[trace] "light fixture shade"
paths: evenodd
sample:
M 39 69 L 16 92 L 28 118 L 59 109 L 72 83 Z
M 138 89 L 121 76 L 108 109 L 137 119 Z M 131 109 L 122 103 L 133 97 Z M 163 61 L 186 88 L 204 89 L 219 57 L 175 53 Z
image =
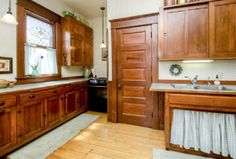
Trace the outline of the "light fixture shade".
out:
M 13 15 L 9 13 L 6 13 L 0 20 L 2 22 L 7 24 L 18 25 L 18 23 Z
M 103 42 L 100 46 L 100 48 L 106 48 L 105 42 L 104 44 Z

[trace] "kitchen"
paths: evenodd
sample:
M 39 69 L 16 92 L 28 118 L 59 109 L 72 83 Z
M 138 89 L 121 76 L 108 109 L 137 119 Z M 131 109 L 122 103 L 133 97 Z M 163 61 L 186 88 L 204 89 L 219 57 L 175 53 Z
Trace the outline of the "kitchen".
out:
M 83 133 L 91 131 L 99 133 L 105 132 L 103 140 L 100 144 L 101 138 L 86 137 L 87 142 L 93 139 L 97 144 L 106 145 L 104 149 L 100 149 L 94 144 L 85 144 L 92 154 L 83 152 L 82 159 L 88 154 L 92 156 L 96 154 L 102 158 L 168 158 L 168 155 L 183 158 L 185 154 L 172 152 L 176 151 L 214 158 L 235 158 L 235 151 L 234 142 L 236 138 L 235 127 L 235 81 L 236 77 L 235 68 L 236 51 L 235 32 L 235 0 L 203 1 L 175 1 L 171 0 L 159 1 L 151 0 L 147 4 L 145 0 L 130 1 L 124 0 L 118 1 L 112 0 L 94 4 L 90 1 L 83 1 L 79 4 L 72 0 L 67 2 L 54 0 L 50 1 L 35 0 L 36 3 L 23 0 L 14 1 L 10 4 L 13 16 L 17 17 L 18 25 L 8 25 L 0 22 L 1 37 L 0 50 L 0 56 L 8 59 L 0 59 L 1 66 L 8 71 L 0 75 L 0 79 L 18 82 L 14 87 L 14 82 L 9 83 L 11 88 L 0 89 L 2 105 L 1 122 L 5 125 L 0 132 L 3 137 L 10 131 L 11 136 L 1 140 L 0 153 L 4 155 L 29 142 L 47 132 L 82 115 L 88 110 L 91 97 L 88 91 L 88 80 L 83 78 L 83 67 L 93 68 L 93 75 L 108 78 L 107 89 L 107 114 L 92 112 L 87 112 L 101 117 L 77 135 L 78 143 L 68 142 L 69 147 L 80 147 L 79 141 L 85 140 Z M 26 38 L 25 24 L 25 18 L 35 24 L 35 19 L 39 19 L 42 25 L 47 26 L 52 26 L 54 33 L 50 31 L 51 42 L 42 45 L 47 52 L 56 53 L 57 56 L 49 56 L 52 61 L 45 63 L 49 58 L 39 58 L 46 64 L 53 67 L 40 70 L 44 73 L 34 72 L 34 76 L 26 78 L 26 74 L 33 74 L 33 69 L 37 65 L 29 66 L 26 61 L 32 61 L 24 54 L 35 49 L 39 45 L 32 45 L 35 39 Z M 117 136 L 109 136 L 109 130 L 126 134 L 131 141 L 135 138 L 138 143 L 133 145 L 122 140 L 115 145 Z M 69 157 L 70 151 L 61 145 L 64 152 L 60 152 L 60 148 L 54 153 L 50 153 L 52 157 Z M 9 0 L 0 1 L 0 14 L 3 15 L 8 11 Z M 208 135 L 203 143 L 198 137 L 203 132 Z M 145 150 L 140 157 L 133 155 L 143 149 Z M 107 61 L 103 59 L 104 52 L 109 52 Z M 187 131 L 186 122 L 189 122 L 191 132 Z M 141 144 L 144 139 L 148 141 L 145 146 Z M 106 49 L 101 49 L 101 44 L 105 44 Z M 213 127 L 208 131 L 204 131 L 206 127 Z M 106 142 L 106 136 L 110 140 L 114 142 Z M 48 74 L 55 74 L 50 77 L 44 77 Z M 118 130 L 127 130 L 129 134 Z M 141 132 L 146 135 L 140 138 Z M 183 134 L 193 134 L 187 137 Z M 78 20 L 73 19 L 75 14 Z M 111 150 L 113 145 L 116 151 Z M 207 122 L 213 120 L 214 124 Z M 105 6 L 105 11 L 100 9 Z M 50 20 L 45 23 L 45 18 Z M 152 134 L 153 139 L 147 134 Z M 38 115 L 32 115 L 33 111 Z M 166 151 L 162 149 L 172 150 L 174 151 Z M 101 123 L 100 118 L 105 120 Z M 69 11 L 68 14 L 62 11 Z M 205 118 L 209 120 L 199 120 Z M 202 122 L 202 127 L 198 126 Z M 39 73 L 42 77 L 38 78 Z

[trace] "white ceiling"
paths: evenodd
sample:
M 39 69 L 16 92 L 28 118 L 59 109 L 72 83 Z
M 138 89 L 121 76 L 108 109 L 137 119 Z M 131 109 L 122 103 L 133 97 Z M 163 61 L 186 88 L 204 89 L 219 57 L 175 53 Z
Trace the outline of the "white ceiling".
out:
M 92 19 L 97 17 L 101 17 L 101 12 L 100 7 L 106 7 L 106 1 L 108 0 L 63 0 L 64 2 L 76 12 L 80 14 L 89 19 Z

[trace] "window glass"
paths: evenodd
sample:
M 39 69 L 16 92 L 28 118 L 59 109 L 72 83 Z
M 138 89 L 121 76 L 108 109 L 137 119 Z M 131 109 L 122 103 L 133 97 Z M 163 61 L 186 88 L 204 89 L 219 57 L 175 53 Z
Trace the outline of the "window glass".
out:
M 54 36 L 53 31 L 53 25 L 52 25 L 41 20 L 33 17 L 31 16 L 27 16 L 26 21 L 26 34 L 25 55 L 25 75 L 30 76 L 48 76 L 53 75 L 58 73 L 57 62 L 56 50 L 53 47 Z
M 27 16 L 26 21 L 26 30 L 27 34 L 26 39 L 27 39 L 27 43 L 43 46 L 48 47 L 53 47 L 53 25 L 50 24 L 38 19 L 31 16 Z

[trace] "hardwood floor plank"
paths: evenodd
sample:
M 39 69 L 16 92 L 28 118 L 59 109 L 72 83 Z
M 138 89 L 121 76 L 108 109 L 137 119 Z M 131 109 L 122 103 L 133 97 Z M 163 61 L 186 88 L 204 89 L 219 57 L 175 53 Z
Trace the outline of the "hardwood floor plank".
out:
M 148 128 L 130 125 L 124 124 L 120 124 L 107 122 L 107 115 L 102 113 L 92 112 L 87 112 L 90 114 L 99 115 L 100 117 L 92 124 L 87 128 L 81 132 L 75 137 L 60 148 L 48 156 L 47 159 L 102 159 L 151 159 L 152 157 L 153 148 L 165 149 L 164 132 Z

